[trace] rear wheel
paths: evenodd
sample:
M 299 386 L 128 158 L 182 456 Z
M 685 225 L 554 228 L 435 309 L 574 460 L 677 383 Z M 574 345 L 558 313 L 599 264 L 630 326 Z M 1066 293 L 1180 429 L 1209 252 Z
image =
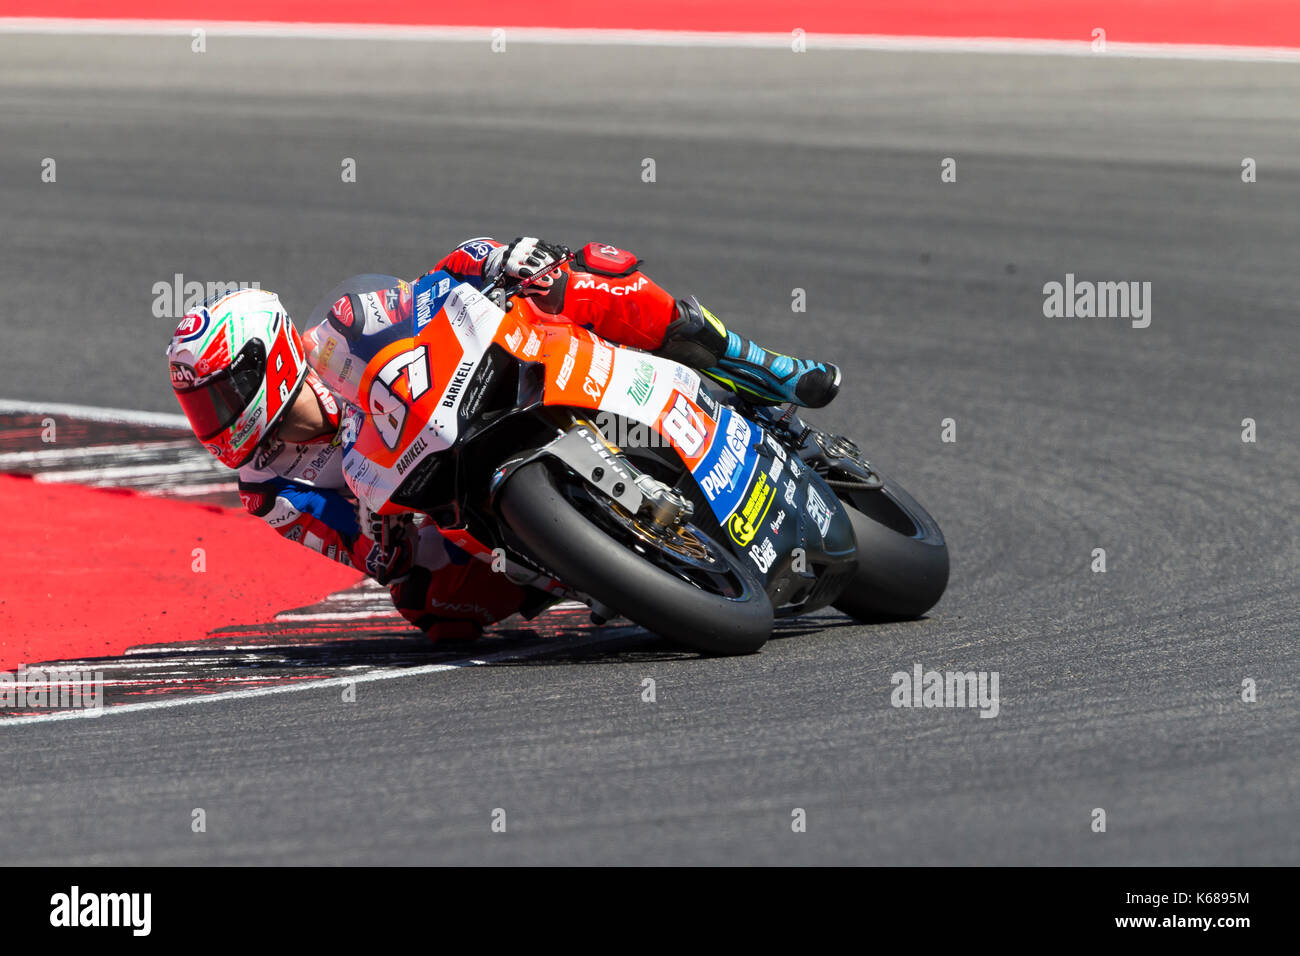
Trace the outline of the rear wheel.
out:
M 591 491 L 580 479 L 541 460 L 520 467 L 508 480 L 498 497 L 499 513 L 528 551 L 562 581 L 651 631 L 681 645 L 712 654 L 744 654 L 758 650 L 770 635 L 773 619 L 772 607 L 762 587 L 727 548 L 709 538 L 699 527 L 689 524 L 667 533 L 628 513 L 614 502 Z
M 936 522 L 914 498 L 889 478 L 876 472 L 883 484 L 874 490 L 836 490 L 850 517 L 857 544 L 857 571 L 833 606 L 862 621 L 919 618 L 936 604 L 945 590 L 949 574 L 949 559 L 946 543 Z

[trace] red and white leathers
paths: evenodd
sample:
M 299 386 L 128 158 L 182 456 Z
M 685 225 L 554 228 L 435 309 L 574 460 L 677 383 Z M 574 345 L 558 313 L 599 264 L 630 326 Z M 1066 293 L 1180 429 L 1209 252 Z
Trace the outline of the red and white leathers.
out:
M 342 475 L 341 401 L 310 371 L 303 388 L 310 388 L 332 430 L 321 438 L 305 443 L 285 443 L 273 435 L 239 471 L 240 497 L 248 511 L 261 518 L 282 535 L 330 558 L 376 576 L 379 550 L 358 521 L 356 503 Z M 576 323 L 614 342 L 648 350 L 658 348 L 677 312 L 674 298 L 639 271 L 637 258 L 615 247 L 591 243 L 558 270 L 546 294 L 527 300 L 543 316 Z M 498 621 L 520 610 L 530 595 L 471 552 L 487 550 L 471 540 L 450 541 L 435 525 L 422 522 L 411 572 L 390 587 L 395 606 L 406 619 L 433 637 L 472 637 L 482 625 Z M 493 239 L 478 238 L 463 243 L 434 266 L 478 288 L 497 274 L 507 247 Z M 333 308 L 373 316 L 385 324 L 408 318 L 412 294 L 408 283 L 394 288 L 381 288 L 340 298 Z

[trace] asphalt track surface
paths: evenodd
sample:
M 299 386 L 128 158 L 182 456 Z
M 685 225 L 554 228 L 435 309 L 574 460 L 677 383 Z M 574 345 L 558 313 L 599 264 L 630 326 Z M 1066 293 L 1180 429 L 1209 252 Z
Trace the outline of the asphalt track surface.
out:
M 848 379 L 842 398 L 816 420 L 851 434 L 938 517 L 952 547 L 952 584 L 928 620 L 861 627 L 834 615 L 785 627 L 757 657 L 705 661 L 627 631 L 596 632 L 559 654 L 363 684 L 351 705 L 331 689 L 3 730 L 2 863 L 510 863 L 1271 864 L 1300 862 L 1297 536 L 1300 162 L 1300 70 L 1296 66 L 1056 57 L 512 46 L 211 39 L 201 56 L 182 38 L 41 38 L 0 36 L 0 380 L 4 397 L 174 411 L 160 357 L 172 321 L 151 316 L 152 284 L 172 277 L 262 282 L 302 316 L 339 277 L 368 270 L 414 274 L 467 235 L 597 238 L 637 249 L 651 274 L 773 345 L 840 361 Z M 913 667 L 1000 672 L 1001 713 L 890 707 L 890 674 Z M 1043 317 L 1043 284 L 1066 277 L 1152 282 L 1152 323 Z M 1241 182 L 1242 157 L 1258 161 L 1258 183 Z M 342 158 L 357 159 L 357 183 L 340 182 Z M 957 159 L 957 183 L 940 182 L 942 158 Z M 45 156 L 57 159 L 57 183 L 39 182 Z M 207 810 L 207 834 L 191 833 L 192 808 Z M 806 289 L 807 313 L 791 314 L 793 288 Z M 791 833 L 793 808 L 807 810 L 807 833 Z M 507 833 L 490 832 L 493 809 L 507 810 Z M 1107 573 L 1090 571 L 1093 548 L 1106 549 Z M 1258 442 L 1240 440 L 1244 417 L 1257 420 Z M 644 678 L 656 679 L 658 703 L 641 702 Z M 1258 702 L 1241 702 L 1243 679 L 1258 682 Z M 1107 833 L 1090 832 L 1096 807 L 1107 810 Z M 940 441 L 942 419 L 955 419 L 957 442 Z M 657 182 L 641 182 L 644 157 L 655 158 Z

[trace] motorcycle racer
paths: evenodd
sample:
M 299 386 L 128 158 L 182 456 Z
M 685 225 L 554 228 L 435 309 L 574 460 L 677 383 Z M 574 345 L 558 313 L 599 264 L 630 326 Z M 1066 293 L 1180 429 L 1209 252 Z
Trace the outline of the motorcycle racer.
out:
M 238 471 L 240 496 L 245 508 L 286 538 L 362 571 L 388 587 L 398 612 L 432 639 L 476 637 L 482 626 L 521 612 L 528 617 L 555 599 L 548 593 L 494 572 L 477 543 L 460 537 L 458 545 L 428 519 L 376 515 L 354 498 L 343 477 L 342 402 L 309 366 L 301 338 L 277 296 L 258 288 L 223 293 L 182 318 L 167 349 L 173 390 L 197 437 L 220 462 Z M 754 401 L 823 407 L 837 392 L 841 375 L 835 366 L 772 353 L 730 331 L 694 298 L 677 300 L 642 273 L 638 257 L 611 245 L 589 243 L 566 263 L 567 248 L 532 237 L 522 237 L 507 245 L 485 237 L 465 241 L 434 266 L 479 289 L 497 280 L 534 280 L 520 292 L 540 312 L 583 326 L 603 338 L 656 353 L 700 369 Z M 411 316 L 412 285 L 400 280 L 344 294 L 329 307 L 330 320 L 349 328 L 358 323 L 366 332 Z

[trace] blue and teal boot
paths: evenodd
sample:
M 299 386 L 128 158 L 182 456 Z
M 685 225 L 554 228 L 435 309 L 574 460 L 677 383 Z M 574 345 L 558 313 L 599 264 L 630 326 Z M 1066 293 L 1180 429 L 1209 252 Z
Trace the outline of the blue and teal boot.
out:
M 811 408 L 825 407 L 837 395 L 841 377 L 839 368 L 832 364 L 800 359 L 770 351 L 726 328 L 721 321 L 692 297 L 677 302 L 678 316 L 669 326 L 657 354 L 694 367 L 756 404 L 792 403 Z

